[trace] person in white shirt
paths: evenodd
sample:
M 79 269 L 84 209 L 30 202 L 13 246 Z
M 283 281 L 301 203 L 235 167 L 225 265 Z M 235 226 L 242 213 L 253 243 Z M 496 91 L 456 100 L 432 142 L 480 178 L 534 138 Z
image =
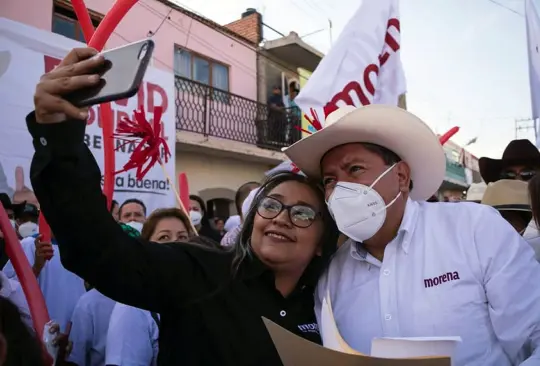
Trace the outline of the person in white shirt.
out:
M 221 240 L 220 244 L 224 247 L 229 247 L 233 246 L 236 242 L 237 238 L 240 233 L 242 229 L 242 223 L 248 212 L 255 196 L 258 191 L 260 184 L 255 182 L 248 182 L 239 187 L 236 193 L 235 198 L 235 203 L 237 210 L 239 213 L 239 224 L 231 230 L 227 230 L 227 232 Z
M 107 337 L 106 358 L 106 365 L 111 366 L 156 366 L 159 349 L 158 345 L 159 331 L 159 315 L 147 311 L 123 304 L 117 303 L 114 307 L 111 315 Z
M 350 238 L 337 252 L 326 273 L 319 282 L 316 298 L 316 312 L 320 323 L 322 303 L 326 297 L 330 301 L 339 333 L 350 346 L 360 352 L 369 354 L 372 340 L 379 337 L 460 336 L 462 340 L 453 357 L 453 366 L 501 365 L 540 365 L 540 268 L 530 247 L 508 222 L 492 207 L 464 202 L 457 204 L 424 202 L 441 186 L 445 172 L 445 156 L 437 137 L 419 118 L 398 107 L 379 105 L 370 105 L 362 108 L 343 107 L 328 116 L 324 128 L 288 148 L 285 153 L 305 175 L 321 179 L 325 187 L 327 202 L 339 229 Z M 323 340 L 329 330 L 321 327 Z
M 114 307 L 110 317 L 106 348 L 106 366 L 155 366 L 159 349 L 158 345 L 160 318 L 159 314 L 118 303 Z M 168 243 L 178 241 L 187 241 L 196 234 L 190 230 L 189 219 L 181 210 L 175 208 L 159 209 L 154 211 L 145 222 L 141 234 L 141 238 L 157 243 Z
M 85 366 L 104 366 L 106 354 L 105 351 L 110 318 L 116 302 L 105 296 L 95 289 L 91 289 L 80 298 L 74 310 L 71 322 L 72 324 L 70 335 L 70 339 L 72 343 L 72 348 L 70 353 L 67 358 L 68 365 Z
M 11 301 L 18 308 L 21 315 L 21 319 L 25 324 L 25 325 L 31 329 L 33 329 L 32 319 L 28 304 L 23 291 L 21 284 L 17 281 L 8 278 L 4 273 L 0 271 L 0 296 L 5 298 Z
M 66 333 L 75 307 L 79 299 L 86 291 L 83 280 L 63 267 L 60 260 L 59 246 L 55 244 L 55 239 L 53 238 L 52 243 L 44 243 L 34 237 L 29 237 L 21 241 L 21 246 L 33 269 L 45 300 L 50 317 L 59 324 L 61 333 Z M 10 261 L 4 266 L 3 271 L 8 278 L 18 280 L 12 263 Z

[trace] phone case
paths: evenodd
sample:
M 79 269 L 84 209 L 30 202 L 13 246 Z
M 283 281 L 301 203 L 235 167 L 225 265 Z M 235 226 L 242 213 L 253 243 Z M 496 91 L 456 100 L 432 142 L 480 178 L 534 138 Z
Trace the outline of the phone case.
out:
M 78 107 L 84 107 L 132 97 L 137 93 L 142 82 L 153 53 L 154 43 L 152 40 L 148 39 L 123 46 L 118 48 L 112 49 L 102 53 L 111 68 L 102 71 L 103 75 L 102 84 L 93 88 L 80 90 L 68 96 L 67 99 L 73 104 Z M 143 57 L 139 57 L 139 55 L 145 46 L 145 53 Z

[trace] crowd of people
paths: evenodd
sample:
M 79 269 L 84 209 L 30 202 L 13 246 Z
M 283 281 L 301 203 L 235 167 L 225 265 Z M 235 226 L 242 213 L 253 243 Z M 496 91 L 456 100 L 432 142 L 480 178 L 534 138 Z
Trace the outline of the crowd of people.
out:
M 433 196 L 444 179 L 446 157 L 436 135 L 415 115 L 393 106 L 342 107 L 328 116 L 323 129 L 289 147 L 285 153 L 302 172 L 279 171 L 238 188 L 235 201 L 238 217 L 209 221 L 203 199 L 192 195 L 188 214 L 175 207 L 147 212 L 144 202 L 134 198 L 109 206 L 101 190 L 101 175 L 97 163 L 83 141 L 87 111 L 71 105 L 62 95 L 98 83 L 100 78 L 91 74 L 104 60 L 89 47 L 71 51 L 57 68 L 43 76 L 36 88 L 35 109 L 26 120 L 35 148 L 30 177 L 40 208 L 27 204 L 12 204 L 8 195 L 0 195 L 43 293 L 50 316 L 54 318 L 59 364 L 83 366 L 217 365 L 273 366 L 283 364 L 262 320 L 263 316 L 304 339 L 323 345 L 321 334 L 330 331 L 318 325 L 325 309 L 322 304 L 331 300 L 333 314 L 340 336 L 356 351 L 369 354 L 373 338 L 399 337 L 459 336 L 462 340 L 452 357 L 454 366 L 500 365 L 540 366 L 540 267 L 534 252 L 540 218 L 540 153 L 529 141 L 512 141 L 513 156 L 505 153 L 501 159 L 481 159 L 480 168 L 487 187 L 474 201 L 453 203 L 437 201 Z M 32 329 L 31 316 L 13 266 L 3 253 L 4 266 L 0 276 L 0 365 L 42 365 L 41 346 Z M 44 213 L 53 233 L 51 242 L 45 242 L 38 232 L 39 209 Z M 527 230 L 536 234 L 528 237 L 522 238 Z

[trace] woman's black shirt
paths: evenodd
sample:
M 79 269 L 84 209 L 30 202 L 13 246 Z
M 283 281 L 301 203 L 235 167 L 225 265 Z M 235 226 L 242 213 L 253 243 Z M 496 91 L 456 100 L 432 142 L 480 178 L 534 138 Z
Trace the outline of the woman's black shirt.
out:
M 315 324 L 313 293 L 315 284 L 313 280 L 303 279 L 292 294 L 285 298 L 276 290 L 272 273 L 256 259 L 246 259 L 235 276 L 231 274 L 232 253 L 218 251 L 184 243 L 160 244 L 150 243 L 131 237 L 124 232 L 111 216 L 101 191 L 101 173 L 95 160 L 85 143 L 85 121 L 72 121 L 48 125 L 37 124 L 33 113 L 27 117 L 28 129 L 32 135 L 35 152 L 31 168 L 31 181 L 42 210 L 61 248 L 61 260 L 64 266 L 84 279 L 105 295 L 119 302 L 161 314 L 159 365 L 256 366 L 268 366 L 281 365 L 278 355 L 262 321 L 263 316 L 304 338 L 320 343 L 319 333 L 311 325 Z

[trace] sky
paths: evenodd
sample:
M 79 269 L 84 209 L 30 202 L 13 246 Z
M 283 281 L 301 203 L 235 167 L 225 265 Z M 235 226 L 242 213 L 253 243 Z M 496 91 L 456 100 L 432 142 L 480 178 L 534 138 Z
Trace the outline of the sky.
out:
M 477 136 L 477 141 L 466 148 L 478 157 L 485 156 L 499 158 L 508 142 L 516 138 L 516 119 L 524 120 L 531 117 L 524 7 L 524 0 L 400 0 L 400 9 L 402 40 L 401 56 L 407 81 L 407 105 L 409 110 L 422 118 L 436 133 L 444 133 L 455 125 L 461 128 L 452 140 L 463 145 Z M 285 34 L 295 31 L 308 43 L 326 54 L 331 47 L 331 41 L 336 38 L 363 0 L 181 0 L 175 2 L 221 24 L 226 24 L 240 18 L 241 13 L 248 8 L 256 8 L 263 16 L 263 22 Z M 534 129 L 526 128 L 517 132 L 517 138 L 530 138 L 534 143 Z M 281 36 L 264 27 L 264 38 L 270 40 Z M 531 126 L 533 122 L 519 122 L 522 127 Z

